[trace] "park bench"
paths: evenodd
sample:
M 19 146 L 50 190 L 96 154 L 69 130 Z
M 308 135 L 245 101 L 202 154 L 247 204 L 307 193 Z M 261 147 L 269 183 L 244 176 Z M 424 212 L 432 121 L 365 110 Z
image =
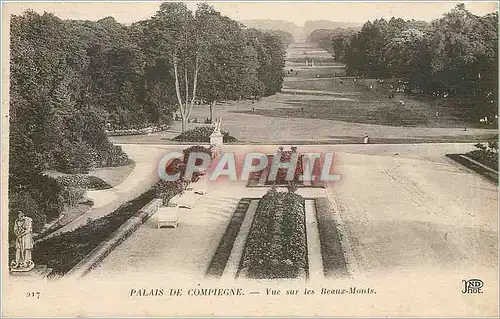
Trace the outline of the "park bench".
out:
M 164 226 L 165 227 L 172 227 L 177 228 L 179 219 L 178 212 L 178 208 L 176 207 L 168 207 L 162 206 L 164 207 L 159 207 L 157 213 L 155 214 L 157 223 L 157 228 L 159 229 Z

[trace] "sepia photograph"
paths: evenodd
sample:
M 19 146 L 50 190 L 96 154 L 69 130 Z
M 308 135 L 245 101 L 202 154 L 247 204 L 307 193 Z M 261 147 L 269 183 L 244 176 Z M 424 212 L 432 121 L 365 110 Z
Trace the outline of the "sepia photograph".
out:
M 498 1 L 369 1 L 137 2 L 3 2 L 2 7 L 2 182 L 2 318 L 221 317 L 431 317 L 492 318 L 499 317 L 498 184 Z

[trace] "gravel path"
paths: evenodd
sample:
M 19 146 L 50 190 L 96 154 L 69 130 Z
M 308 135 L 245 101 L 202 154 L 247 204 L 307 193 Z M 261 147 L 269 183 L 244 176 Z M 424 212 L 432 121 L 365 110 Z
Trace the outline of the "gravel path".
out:
M 243 222 L 241 226 L 237 237 L 235 240 L 234 245 L 232 249 L 231 254 L 225 268 L 223 276 L 225 278 L 229 278 L 233 279 L 237 277 L 236 276 L 242 256 L 247 237 L 249 233 L 252 222 L 255 215 L 256 210 L 259 200 L 253 200 L 249 206 Z
M 315 214 L 316 210 L 314 200 L 306 200 L 305 203 L 306 225 L 307 237 L 308 257 L 309 269 L 309 280 L 312 282 L 321 282 L 324 278 L 323 266 L 323 262 L 321 252 L 321 246 L 319 233 L 318 228 L 317 220 Z

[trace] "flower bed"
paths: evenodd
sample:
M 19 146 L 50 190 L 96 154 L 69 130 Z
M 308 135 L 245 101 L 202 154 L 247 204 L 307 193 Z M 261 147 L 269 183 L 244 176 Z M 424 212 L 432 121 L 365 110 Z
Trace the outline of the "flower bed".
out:
M 482 150 L 474 150 L 467 153 L 466 156 L 479 162 L 484 165 L 497 171 L 498 171 L 498 153 Z
M 220 277 L 222 276 L 225 268 L 230 256 L 234 243 L 239 232 L 247 211 L 252 199 L 250 198 L 242 198 L 239 202 L 237 207 L 228 225 L 224 234 L 221 239 L 207 271 L 207 276 Z
M 302 168 L 303 155 L 298 155 L 297 165 L 295 171 L 293 181 L 286 181 L 287 170 L 283 168 L 279 168 L 276 177 L 274 181 L 269 180 L 269 174 L 266 179 L 265 185 L 287 185 L 291 182 L 296 185 L 303 185 L 303 181 L 298 179 L 303 173 L 303 166 Z M 282 151 L 280 161 L 282 163 L 286 163 L 290 162 L 290 160 L 294 151 Z M 269 163 L 272 163 L 274 155 L 268 155 Z
M 340 240 L 339 234 L 333 218 L 333 213 L 338 213 L 332 211 L 330 204 L 327 198 L 322 197 L 315 199 L 316 217 L 318 224 L 324 273 L 326 277 L 346 277 L 348 274 L 346 263 Z
M 477 149 L 469 152 L 465 155 L 488 167 L 497 171 L 498 171 L 498 143 L 496 139 L 490 141 L 486 143 L 478 143 L 474 145 Z
M 305 221 L 304 200 L 301 196 L 291 192 L 278 192 L 272 188 L 259 202 L 251 228 L 247 239 L 237 275 L 243 277 L 259 279 L 294 278 L 308 275 L 307 245 Z
M 162 125 L 158 127 L 149 127 L 138 129 L 133 128 L 131 129 L 114 130 L 110 131 L 106 131 L 107 136 L 116 136 L 137 135 L 144 135 L 148 134 L 167 130 L 170 127 L 167 125 Z
M 210 136 L 213 132 L 213 126 L 201 126 L 184 132 L 174 138 L 175 141 L 190 142 L 210 142 Z M 229 134 L 229 133 L 225 131 L 221 131 L 223 138 L 223 143 L 234 142 L 238 140 Z
M 286 187 L 291 186 L 299 188 L 304 187 L 324 188 L 325 186 L 323 182 L 317 179 L 313 180 L 308 184 L 306 184 L 299 178 L 304 174 L 303 163 L 303 155 L 299 153 L 296 169 L 294 176 L 293 181 L 286 181 L 286 170 L 282 168 L 279 169 L 275 181 L 269 180 L 270 166 L 272 165 L 274 154 L 272 155 L 267 155 L 268 159 L 268 167 L 260 171 L 250 173 L 247 184 L 247 187 L 266 187 L 273 186 Z M 289 162 L 293 151 L 283 151 L 280 147 L 281 157 L 281 163 Z M 316 162 L 312 170 L 314 176 L 319 176 L 321 168 Z M 263 174 L 266 174 L 265 180 L 263 184 L 259 182 Z

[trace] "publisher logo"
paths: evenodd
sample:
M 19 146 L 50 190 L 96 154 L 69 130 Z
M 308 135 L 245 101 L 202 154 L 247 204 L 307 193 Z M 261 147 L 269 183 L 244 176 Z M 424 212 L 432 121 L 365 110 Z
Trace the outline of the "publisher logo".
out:
M 475 294 L 482 293 L 481 289 L 484 285 L 483 281 L 479 279 L 473 279 L 465 280 L 465 279 L 461 281 L 464 285 L 464 287 L 462 291 L 463 294 Z

